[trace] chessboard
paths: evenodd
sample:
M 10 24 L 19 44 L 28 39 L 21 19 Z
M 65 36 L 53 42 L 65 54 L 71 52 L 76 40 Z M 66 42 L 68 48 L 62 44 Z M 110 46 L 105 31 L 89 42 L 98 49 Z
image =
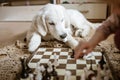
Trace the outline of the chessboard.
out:
M 93 56 L 90 57 L 86 59 L 81 58 L 76 60 L 73 58 L 71 58 L 72 53 L 73 55 L 73 50 L 70 48 L 39 48 L 35 54 L 34 56 L 33 54 L 33 56 L 29 62 L 28 66 L 33 69 L 35 69 L 36 68 L 38 63 L 41 65 L 45 65 L 46 64 L 50 61 L 52 64 L 54 61 L 54 57 L 55 59 L 54 55 L 55 55 L 59 64 L 60 65 L 56 67 L 56 70 L 58 74 L 59 80 L 65 80 L 65 77 L 66 71 L 70 71 L 71 73 L 71 77 L 70 75 L 71 80 L 80 80 L 80 76 L 84 73 L 84 68 L 87 67 L 85 68 L 90 69 L 91 63 L 92 61 L 92 68 L 93 70 L 97 70 L 97 65 L 100 60 L 102 55 L 101 52 L 92 52 Z

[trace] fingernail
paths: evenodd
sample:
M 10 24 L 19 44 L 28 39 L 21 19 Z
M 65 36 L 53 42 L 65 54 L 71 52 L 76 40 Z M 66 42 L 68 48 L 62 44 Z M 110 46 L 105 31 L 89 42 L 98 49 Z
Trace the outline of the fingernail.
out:
M 86 53 L 86 52 L 85 48 L 82 52 L 85 53 Z

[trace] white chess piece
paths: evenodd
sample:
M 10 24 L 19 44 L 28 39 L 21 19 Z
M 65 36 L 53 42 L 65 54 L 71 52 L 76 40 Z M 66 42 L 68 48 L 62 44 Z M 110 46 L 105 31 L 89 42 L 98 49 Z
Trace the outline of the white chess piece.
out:
M 53 64 L 55 67 L 59 66 L 59 63 L 58 62 L 56 53 L 54 53 L 54 60 Z
M 65 74 L 65 80 L 71 80 L 71 72 L 70 71 L 66 71 Z
M 52 69 L 52 64 L 49 60 L 47 65 L 48 65 L 47 71 L 49 72 L 52 72 L 53 68 Z
M 84 58 L 85 60 L 90 58 L 94 55 L 93 54 L 92 52 L 88 54 L 83 56 L 83 60 Z M 85 52 L 84 50 L 83 52 Z
M 36 78 L 34 79 L 38 80 L 42 80 L 42 74 L 40 70 L 38 72 L 37 70 Z
M 85 78 L 86 80 L 88 76 L 87 71 L 88 73 L 88 69 L 85 67 L 84 70 Z
M 40 70 L 40 68 L 39 63 L 37 63 L 34 73 L 37 74 L 38 70 Z
M 88 70 L 86 66 L 84 69 L 84 72 L 81 76 L 81 80 L 85 80 L 89 78 L 87 77 L 92 74 L 96 74 L 91 70 Z M 96 80 L 96 78 L 94 77 L 92 77 L 92 80 Z
M 97 80 L 96 77 L 92 77 L 92 79 L 90 80 Z
M 45 71 L 45 67 L 42 65 L 40 66 L 41 72 L 44 72 Z
M 33 74 L 29 74 L 29 80 L 33 80 L 33 76 L 34 78 Z
M 36 77 L 34 78 L 37 80 L 42 80 L 42 73 L 41 72 L 42 70 L 39 63 L 38 62 L 35 70 Z
M 85 71 L 81 76 L 81 80 L 86 80 Z
M 35 72 L 34 72 L 36 75 L 35 79 L 38 80 L 42 80 L 42 72 L 41 74 L 42 69 L 40 65 L 40 63 L 37 63 L 35 70 Z

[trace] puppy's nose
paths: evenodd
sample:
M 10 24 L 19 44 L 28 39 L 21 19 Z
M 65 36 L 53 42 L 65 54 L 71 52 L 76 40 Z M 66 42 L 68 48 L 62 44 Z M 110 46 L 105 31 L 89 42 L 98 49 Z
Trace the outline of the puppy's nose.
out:
M 60 38 L 64 39 L 67 35 L 65 32 L 64 34 L 60 35 Z

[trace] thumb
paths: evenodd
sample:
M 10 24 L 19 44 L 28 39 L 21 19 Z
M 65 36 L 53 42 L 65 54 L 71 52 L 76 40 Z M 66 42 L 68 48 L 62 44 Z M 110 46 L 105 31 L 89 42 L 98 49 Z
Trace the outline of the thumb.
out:
M 82 48 L 77 51 L 75 51 L 75 56 L 74 54 L 75 59 L 78 59 L 79 57 L 83 57 L 84 53 L 83 54 L 83 49 Z

